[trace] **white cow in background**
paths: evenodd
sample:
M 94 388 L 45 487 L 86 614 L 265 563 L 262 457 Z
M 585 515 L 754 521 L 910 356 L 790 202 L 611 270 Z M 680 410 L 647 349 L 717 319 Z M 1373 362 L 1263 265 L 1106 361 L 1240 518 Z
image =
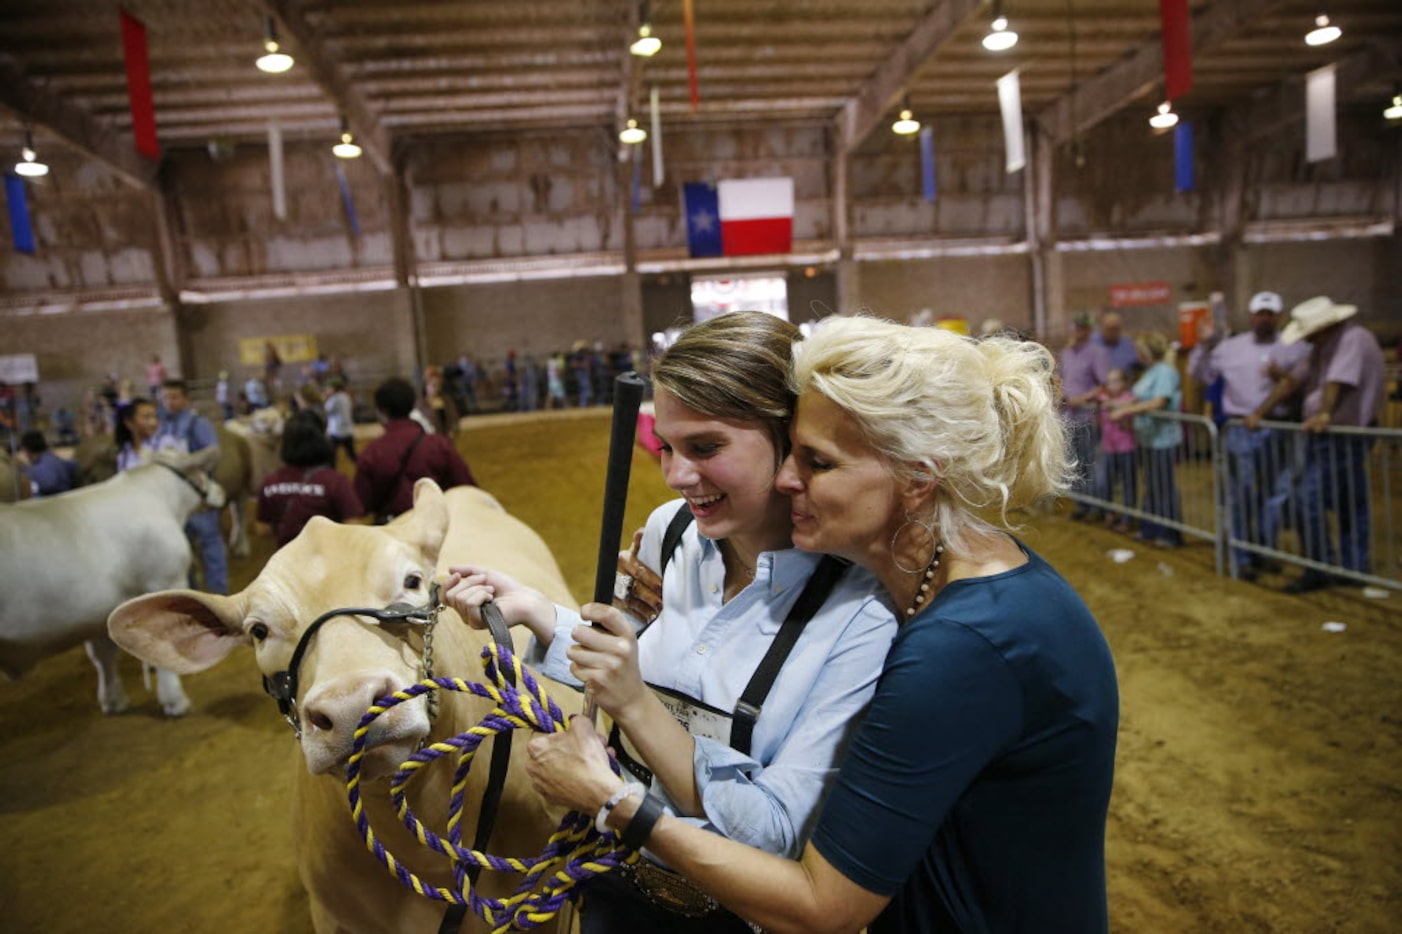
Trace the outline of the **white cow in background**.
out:
M 83 642 L 98 672 L 98 700 L 104 713 L 116 713 L 126 708 L 127 700 L 118 669 L 119 651 L 107 633 L 106 618 L 119 603 L 142 594 L 186 584 L 192 553 L 182 528 L 191 514 L 203 505 L 222 507 L 225 494 L 202 472 L 189 467 L 183 471 L 158 463 L 130 470 L 101 483 L 53 496 L 0 507 L 0 671 L 16 679 L 40 660 Z M 175 672 L 157 671 L 157 695 L 166 715 L 181 716 L 191 707 Z
M 110 632 L 120 646 L 154 664 L 187 673 L 209 668 L 240 646 L 253 645 L 258 672 L 265 676 L 286 670 L 304 629 L 331 608 L 426 604 L 431 581 L 451 564 L 489 563 L 564 604 L 575 606 L 551 553 L 535 532 L 504 511 L 492 496 L 476 487 L 458 487 L 445 494 L 430 480 L 419 480 L 412 510 L 385 527 L 338 525 L 318 516 L 292 542 L 277 551 L 247 590 L 225 597 L 185 590 L 153 594 L 130 601 L 111 613 Z M 296 698 L 305 768 L 298 768 L 293 815 L 298 870 L 310 897 L 313 922 L 318 934 L 417 934 L 437 930 L 445 906 L 406 889 L 369 853 L 348 813 L 343 775 L 359 719 L 375 699 L 420 679 L 422 639 L 410 626 L 381 627 L 358 617 L 331 618 L 312 638 L 301 664 Z M 434 885 L 452 886 L 451 869 L 443 858 L 421 848 L 396 817 L 384 779 L 421 744 L 466 731 L 490 710 L 490 703 L 463 693 L 444 693 L 438 718 L 431 722 L 423 698 L 399 705 L 375 721 L 362 765 L 363 803 L 376 836 L 410 869 Z M 524 774 L 525 742 L 516 742 L 489 852 L 526 857 L 540 853 L 561 815 L 538 798 Z M 434 674 L 482 681 L 480 654 L 487 637 L 445 609 L 434 632 Z M 417 815 L 431 828 L 445 827 L 453 768 L 439 763 L 416 776 L 411 795 Z M 471 841 L 488 764 L 482 755 L 470 775 L 463 840 Z M 498 896 L 512 889 L 516 879 L 484 871 L 483 892 Z M 566 713 L 578 712 L 581 699 L 570 688 L 546 684 Z M 464 930 L 487 930 L 470 914 Z M 267 716 L 279 716 L 269 699 Z

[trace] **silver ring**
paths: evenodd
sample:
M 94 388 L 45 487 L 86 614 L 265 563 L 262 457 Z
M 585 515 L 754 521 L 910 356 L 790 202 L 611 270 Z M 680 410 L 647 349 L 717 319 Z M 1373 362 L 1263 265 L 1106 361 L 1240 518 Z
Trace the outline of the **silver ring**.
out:
M 624 601 L 628 600 L 631 595 L 633 580 L 631 575 L 621 573 L 616 575 L 614 587 L 614 597 L 619 600 Z

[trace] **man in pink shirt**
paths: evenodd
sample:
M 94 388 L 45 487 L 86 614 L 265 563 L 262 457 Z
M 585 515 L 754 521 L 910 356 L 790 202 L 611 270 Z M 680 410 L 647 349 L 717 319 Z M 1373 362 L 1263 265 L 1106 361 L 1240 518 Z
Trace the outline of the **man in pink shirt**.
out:
M 1222 414 L 1229 420 L 1223 432 L 1227 456 L 1232 536 L 1235 540 L 1274 549 L 1276 545 L 1277 519 L 1268 507 L 1268 499 L 1286 471 L 1286 440 L 1280 433 L 1266 429 L 1247 430 L 1239 421 L 1255 412 L 1271 393 L 1279 374 L 1288 373 L 1310 354 L 1307 344 L 1285 344 L 1278 335 L 1278 320 L 1284 307 L 1280 294 L 1263 290 L 1252 296 L 1248 305 L 1250 329 L 1225 339 L 1209 316 L 1199 326 L 1199 342 L 1188 358 L 1189 375 L 1204 386 L 1223 379 Z M 1234 576 L 1254 582 L 1264 561 L 1263 556 L 1239 547 L 1232 550 Z M 1285 406 L 1278 406 L 1270 412 L 1270 419 L 1279 420 L 1289 417 Z

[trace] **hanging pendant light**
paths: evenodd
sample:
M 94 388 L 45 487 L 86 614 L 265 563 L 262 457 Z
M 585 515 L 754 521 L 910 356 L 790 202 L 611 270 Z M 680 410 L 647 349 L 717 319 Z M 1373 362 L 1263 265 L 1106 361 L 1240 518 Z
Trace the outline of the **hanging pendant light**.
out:
M 619 134 L 619 139 L 623 144 L 634 145 L 644 142 L 647 138 L 647 132 L 638 125 L 636 119 L 629 118 L 625 127 Z
M 662 47 L 662 41 L 651 34 L 651 26 L 645 23 L 639 27 L 638 37 L 630 46 L 631 54 L 642 57 L 650 57 L 656 54 Z
M 1318 46 L 1330 43 L 1338 39 L 1341 35 L 1341 29 L 1337 26 L 1332 24 L 1326 14 L 1322 13 L 1315 18 L 1315 28 L 1305 35 L 1306 44 L 1312 46 Z
M 264 47 L 265 53 L 255 60 L 255 64 L 258 69 L 266 73 L 279 74 L 286 72 L 293 66 L 294 60 L 291 56 L 280 50 L 274 19 L 270 15 L 266 18 Z
M 1392 97 L 1390 106 L 1386 107 L 1383 112 L 1385 119 L 1392 120 L 1402 120 L 1402 91 Z
M 898 118 L 891 126 L 892 132 L 898 135 L 907 136 L 917 133 L 921 126 L 920 122 L 913 117 L 908 98 L 904 103 Z
M 347 120 L 343 117 L 341 121 L 341 128 L 340 141 L 331 147 L 333 154 L 342 159 L 351 159 L 358 158 L 362 153 L 362 147 L 354 142 L 353 134 L 349 130 Z
M 14 165 L 14 172 L 21 176 L 35 178 L 47 175 L 49 168 L 44 162 L 38 160 L 37 153 L 33 146 L 32 133 L 26 128 L 25 135 L 25 143 L 21 150 L 21 160 Z
M 995 0 L 993 13 L 994 17 L 990 25 L 990 32 L 983 37 L 982 42 L 985 49 L 995 52 L 1007 51 L 1018 43 L 1018 34 L 1009 28 L 1009 22 L 1006 16 L 1002 13 L 1001 0 Z
M 652 34 L 649 5 L 646 1 L 639 4 L 639 20 L 638 38 L 631 44 L 629 48 L 632 55 L 642 57 L 650 57 L 656 54 L 662 47 L 662 41 Z
M 1171 110 L 1171 103 L 1164 102 L 1159 105 L 1155 114 L 1149 118 L 1150 126 L 1157 130 L 1165 130 L 1174 127 L 1179 121 L 1178 115 Z

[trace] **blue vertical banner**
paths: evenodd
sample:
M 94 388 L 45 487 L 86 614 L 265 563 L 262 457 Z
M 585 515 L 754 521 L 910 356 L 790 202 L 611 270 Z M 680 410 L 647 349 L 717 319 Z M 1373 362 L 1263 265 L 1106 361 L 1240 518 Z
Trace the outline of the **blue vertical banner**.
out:
M 338 158 L 333 166 L 343 205 L 352 234 L 356 237 L 361 236 L 361 228 L 353 201 L 350 187 L 341 162 Z
M 15 174 L 6 173 L 4 177 L 7 207 L 14 246 L 17 251 L 33 255 L 36 251 L 30 216 L 27 203 L 27 194 L 24 180 Z
M 927 124 L 919 130 L 919 140 L 921 167 L 922 188 L 924 200 L 928 202 L 936 201 L 937 195 L 933 139 L 933 128 Z
M 688 248 L 690 257 L 714 257 L 722 255 L 722 242 L 719 209 L 719 199 L 717 187 L 707 182 L 686 182 L 683 187 L 684 210 L 686 219 Z
M 631 185 L 631 197 L 632 213 L 638 213 L 641 205 L 642 161 L 640 147 L 634 146 L 630 147 L 633 166 Z
M 1175 190 L 1179 193 L 1191 192 L 1195 190 L 1194 138 L 1192 123 L 1181 119 L 1174 131 Z

